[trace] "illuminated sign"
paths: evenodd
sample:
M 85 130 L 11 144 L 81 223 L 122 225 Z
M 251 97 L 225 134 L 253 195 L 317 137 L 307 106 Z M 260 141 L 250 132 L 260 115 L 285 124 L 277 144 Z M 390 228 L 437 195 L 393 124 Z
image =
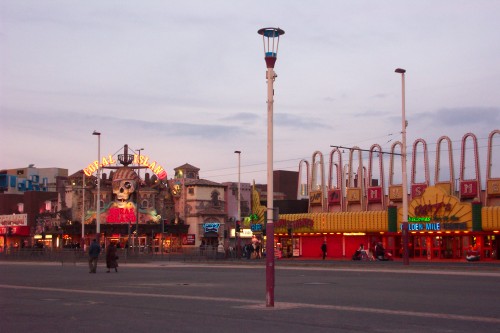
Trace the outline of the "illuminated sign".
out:
M 161 165 L 155 161 L 151 162 L 149 162 L 149 156 L 147 156 L 141 155 L 139 159 L 139 155 L 134 154 L 134 162 L 135 164 L 139 164 L 143 166 L 147 166 L 159 179 L 163 179 L 167 177 L 167 173 Z
M 252 230 L 250 229 L 240 229 L 239 236 L 237 237 L 242 238 L 251 238 L 254 236 Z M 231 238 L 235 238 L 236 233 L 234 228 L 233 227 L 230 231 L 230 236 Z
M 467 230 L 467 223 L 463 222 L 459 223 L 450 223 L 432 222 L 427 223 L 408 223 L 408 231 L 440 231 L 444 230 L 448 231 L 452 231 Z M 402 224 L 400 228 L 402 231 Z
M 262 224 L 251 224 L 250 229 L 254 232 L 261 232 L 263 228 Z
M 203 226 L 204 232 L 214 232 L 218 233 L 219 227 L 220 227 L 220 223 L 204 223 Z
M 108 212 L 108 214 L 106 218 L 106 222 L 109 223 L 121 223 L 136 222 L 136 213 L 134 208 L 127 208 L 111 207 Z
M 139 164 L 139 165 L 148 167 L 160 180 L 167 177 L 167 173 L 161 165 L 155 161 L 150 162 L 149 156 L 140 155 L 134 154 L 134 164 Z M 103 167 L 113 165 L 111 164 L 116 164 L 116 160 L 114 160 L 112 154 L 107 157 L 102 157 L 100 165 L 98 160 L 93 162 L 83 169 L 86 176 L 90 176 L 97 171 L 99 167 Z
M 90 164 L 85 168 L 83 170 L 86 176 L 91 176 L 92 174 L 93 173 L 97 171 L 99 167 L 99 161 L 96 160 Z M 109 155 L 108 158 L 104 157 L 102 157 L 100 166 L 108 166 L 116 163 L 116 159 L 114 161 L 112 155 Z
M 0 225 L 3 226 L 27 226 L 27 214 L 13 214 L 9 215 L 0 215 Z
M 431 220 L 431 218 L 429 217 L 408 217 L 408 222 L 430 222 Z

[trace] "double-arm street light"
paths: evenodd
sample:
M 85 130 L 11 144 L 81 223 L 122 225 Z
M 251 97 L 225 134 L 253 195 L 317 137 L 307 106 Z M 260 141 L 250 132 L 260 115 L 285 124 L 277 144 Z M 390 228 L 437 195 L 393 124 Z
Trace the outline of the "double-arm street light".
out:
M 406 142 L 406 131 L 407 123 L 405 115 L 405 76 L 406 70 L 398 67 L 395 71 L 396 73 L 401 74 L 402 84 L 402 146 L 401 150 L 402 158 L 402 207 L 403 212 L 402 217 L 402 231 L 403 253 L 403 261 L 404 265 L 409 265 L 409 251 L 408 246 L 409 240 L 408 229 L 408 201 L 407 178 L 407 156 L 406 151 L 407 147 Z
M 267 70 L 266 76 L 267 82 L 267 115 L 268 119 L 267 126 L 267 212 L 266 235 L 266 307 L 274 307 L 274 287 L 275 283 L 274 246 L 274 217 L 273 196 L 274 192 L 273 185 L 273 105 L 274 101 L 273 97 L 274 93 L 273 83 L 277 76 L 274 71 L 274 67 L 277 57 L 279 42 L 279 37 L 285 33 L 282 29 L 276 28 L 261 28 L 257 33 L 263 36 L 264 51 Z
M 97 163 L 98 161 L 97 170 L 97 191 L 96 210 L 96 240 L 97 238 L 99 245 L 100 243 L 100 191 L 101 173 L 100 152 L 100 139 L 101 133 L 94 130 L 93 134 L 91 135 L 96 135 L 98 138 L 98 146 Z

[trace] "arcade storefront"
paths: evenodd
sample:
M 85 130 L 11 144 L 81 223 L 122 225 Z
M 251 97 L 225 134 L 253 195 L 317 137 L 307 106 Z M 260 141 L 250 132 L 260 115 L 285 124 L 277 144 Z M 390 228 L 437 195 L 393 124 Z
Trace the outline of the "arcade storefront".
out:
M 456 197 L 448 195 L 438 187 L 428 187 L 422 196 L 409 202 L 409 257 L 415 259 L 428 260 L 465 259 L 468 251 L 478 251 L 481 260 L 498 260 L 500 249 L 500 206 L 482 207 L 481 202 L 460 202 Z M 350 259 L 361 244 L 372 252 L 377 242 L 382 242 L 384 248 L 396 258 L 402 258 L 402 235 L 401 231 L 402 209 L 390 205 L 386 211 L 292 214 L 280 215 L 275 225 L 275 244 L 284 257 L 322 258 L 321 246 L 326 240 L 327 246 L 327 258 L 338 259 L 345 258 Z

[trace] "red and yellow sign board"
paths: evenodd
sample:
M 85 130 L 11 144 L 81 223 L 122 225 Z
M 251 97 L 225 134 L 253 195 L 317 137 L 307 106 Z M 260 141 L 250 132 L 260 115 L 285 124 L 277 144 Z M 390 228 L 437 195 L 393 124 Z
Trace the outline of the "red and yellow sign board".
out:
M 382 203 L 383 198 L 382 193 L 382 187 L 369 187 L 367 190 L 367 199 L 369 203 Z
M 359 188 L 348 188 L 347 191 L 347 202 L 350 203 L 360 203 L 361 201 L 361 189 Z
M 465 224 L 466 226 L 465 230 L 472 230 L 472 211 L 471 204 L 461 202 L 457 197 L 448 195 L 441 187 L 431 186 L 426 189 L 422 195 L 423 196 L 413 199 L 409 204 L 408 211 L 409 221 L 414 220 L 419 222 L 423 222 L 447 224 Z M 402 208 L 400 208 L 398 214 L 398 221 L 402 222 Z
M 331 205 L 336 205 L 340 204 L 341 200 L 342 193 L 341 189 L 334 189 L 328 191 L 328 204 Z
M 491 179 L 487 181 L 487 193 L 488 197 L 493 197 L 500 196 L 500 179 Z
M 310 204 L 311 206 L 318 205 L 322 205 L 322 192 L 320 191 L 312 191 L 310 194 Z
M 464 181 L 460 181 L 460 196 L 463 198 L 474 198 L 478 197 L 478 190 L 479 184 L 477 180 L 466 180 Z
M 427 184 L 412 184 L 411 187 L 411 197 L 414 198 L 421 197 L 427 187 Z
M 394 202 L 398 202 L 402 201 L 403 197 L 403 190 L 402 185 L 393 185 L 389 187 L 389 200 Z

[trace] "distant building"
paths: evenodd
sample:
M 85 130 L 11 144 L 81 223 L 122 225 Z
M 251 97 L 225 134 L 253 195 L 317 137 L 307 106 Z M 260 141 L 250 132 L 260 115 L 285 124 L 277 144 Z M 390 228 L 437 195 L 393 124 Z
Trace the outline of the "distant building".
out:
M 62 239 L 61 225 L 65 223 L 66 217 L 65 213 L 64 190 L 63 182 L 67 179 L 68 170 L 60 168 L 36 168 L 32 164 L 26 168 L 9 169 L 0 171 L 0 251 L 9 248 L 31 247 L 35 246 L 54 247 L 61 243 Z

